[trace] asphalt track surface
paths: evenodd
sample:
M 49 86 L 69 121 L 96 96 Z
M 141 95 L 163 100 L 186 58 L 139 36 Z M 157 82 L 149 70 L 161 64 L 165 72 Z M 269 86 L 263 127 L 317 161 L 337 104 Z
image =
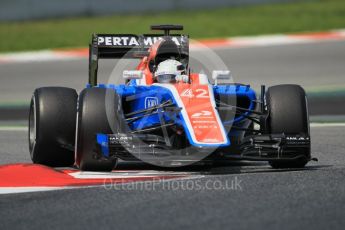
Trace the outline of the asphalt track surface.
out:
M 187 170 L 201 177 L 175 182 L 169 181 L 153 183 L 145 188 L 139 185 L 134 188 L 125 186 L 108 189 L 101 187 L 30 193 L 0 195 L 0 229 L 38 229 L 42 228 L 57 229 L 65 228 L 82 229 L 114 229 L 118 228 L 131 229 L 176 229 L 180 228 L 211 229 L 342 229 L 345 223 L 345 127 L 312 127 L 312 155 L 318 158 L 320 162 L 310 162 L 304 170 L 273 170 L 266 163 L 246 162 L 238 162 L 228 165 L 209 167 L 194 167 Z M 345 41 L 307 44 L 215 50 L 233 72 L 235 81 L 249 83 L 256 88 L 261 84 L 272 85 L 286 83 L 300 84 L 307 88 L 345 85 Z M 55 85 L 67 86 L 82 90 L 87 78 L 87 60 L 81 60 L 38 63 L 0 64 L 1 83 L 0 88 L 1 95 L 0 102 L 27 102 L 34 88 L 42 86 Z M 27 144 L 27 132 L 2 130 L 0 134 L 0 164 L 30 162 Z M 101 81 L 106 81 L 113 69 L 114 63 L 107 61 L 101 63 Z M 122 164 L 119 169 L 157 169 L 143 164 Z M 237 181 L 239 186 L 223 188 Z
M 273 170 L 265 163 L 245 162 L 232 164 L 227 166 L 207 167 L 195 167 L 188 170 L 202 177 L 180 181 L 170 181 L 150 183 L 143 185 L 113 187 L 109 189 L 99 187 L 43 192 L 0 195 L 0 229 L 95 229 L 180 229 L 184 228 L 203 229 L 342 229 L 345 224 L 344 212 L 345 206 L 345 126 L 341 127 L 313 127 L 311 131 L 313 156 L 318 158 L 320 162 L 310 162 L 304 170 Z M 23 131 L 0 131 L 0 163 L 30 162 L 26 144 L 27 133 Z M 123 169 L 155 169 L 153 166 L 140 165 L 119 165 Z

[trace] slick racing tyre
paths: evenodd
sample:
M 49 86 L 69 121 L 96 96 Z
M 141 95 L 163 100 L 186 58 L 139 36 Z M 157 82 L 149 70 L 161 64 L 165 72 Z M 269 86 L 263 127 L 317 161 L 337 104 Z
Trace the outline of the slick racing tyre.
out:
M 30 104 L 29 121 L 29 130 L 28 134 L 30 156 L 33 162 L 36 163 L 54 167 L 63 167 L 72 166 L 74 162 L 74 151 L 75 131 L 76 115 L 77 99 L 78 95 L 74 89 L 59 87 L 43 87 L 35 90 Z
M 276 85 L 268 88 L 266 95 L 266 102 L 269 116 L 268 117 L 267 124 L 268 132 L 272 134 L 281 134 L 281 133 L 293 135 L 306 135 L 310 136 L 308 110 L 306 96 L 305 92 L 301 86 L 297 85 Z M 301 156 L 298 159 L 289 161 L 270 161 L 269 164 L 274 168 L 297 168 L 304 167 L 310 159 L 310 146 L 297 153 Z
M 81 170 L 88 171 L 111 171 L 115 166 L 117 162 L 117 159 L 110 159 L 103 157 L 101 152 L 97 151 L 96 133 L 111 134 L 114 132 L 123 132 L 125 123 L 123 119 L 123 115 L 120 96 L 112 89 L 96 88 L 88 88 L 83 90 L 80 94 L 78 102 L 77 128 L 76 151 L 76 164 Z

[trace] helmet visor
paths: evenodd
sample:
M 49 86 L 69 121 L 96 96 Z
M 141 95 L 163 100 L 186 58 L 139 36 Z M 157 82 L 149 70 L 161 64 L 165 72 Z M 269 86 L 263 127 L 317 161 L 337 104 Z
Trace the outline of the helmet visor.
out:
M 160 83 L 175 83 L 176 81 L 176 77 L 175 79 L 176 75 L 174 74 L 162 74 L 157 76 L 157 81 Z

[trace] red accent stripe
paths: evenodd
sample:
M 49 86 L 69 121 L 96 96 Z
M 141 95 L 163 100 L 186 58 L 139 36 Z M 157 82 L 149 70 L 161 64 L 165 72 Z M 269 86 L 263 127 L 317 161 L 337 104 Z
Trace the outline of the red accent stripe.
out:
M 185 108 L 188 118 L 191 123 L 192 132 L 194 133 L 196 141 L 200 143 L 207 144 L 223 143 L 226 142 L 222 133 L 222 124 L 219 123 L 216 117 L 217 115 L 215 110 L 212 105 L 210 97 L 209 86 L 207 85 L 202 85 L 198 84 L 199 78 L 199 74 L 192 74 L 193 84 L 178 83 L 173 85 L 176 89 L 178 93 L 180 98 L 174 98 L 177 100 L 181 100 Z
M 76 172 L 80 170 L 58 170 L 45 166 L 37 164 L 12 164 L 0 166 L 0 188 L 3 187 L 49 187 L 82 186 L 101 185 L 105 184 L 114 183 L 125 183 L 139 181 L 149 181 L 163 179 L 169 179 L 187 177 L 184 175 L 152 175 L 145 177 L 115 178 L 107 178 L 85 179 L 75 178 L 67 173 Z
M 301 38 L 317 40 L 334 39 L 340 39 L 345 37 L 345 36 L 339 33 L 335 32 L 312 32 L 308 33 L 304 33 L 294 34 L 287 35 L 288 37 L 297 38 Z
M 230 45 L 231 41 L 230 43 L 229 39 L 224 38 L 220 38 L 218 39 L 203 39 L 199 40 L 200 43 L 206 46 L 213 48 L 217 47 L 221 47 Z
M 73 49 L 62 49 L 52 50 L 58 55 L 64 56 L 77 57 L 88 57 L 89 53 L 89 49 L 87 48 L 77 48 Z

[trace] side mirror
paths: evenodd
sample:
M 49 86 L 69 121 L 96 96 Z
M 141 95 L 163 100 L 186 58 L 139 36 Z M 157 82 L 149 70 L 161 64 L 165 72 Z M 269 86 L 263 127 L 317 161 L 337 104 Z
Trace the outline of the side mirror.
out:
M 123 73 L 123 78 L 127 80 L 136 79 L 142 79 L 144 75 L 144 72 L 140 70 L 124 70 Z
M 232 77 L 231 72 L 228 70 L 214 70 L 212 73 L 212 78 L 215 82 L 215 85 L 217 85 L 217 80 L 220 79 L 231 79 Z

